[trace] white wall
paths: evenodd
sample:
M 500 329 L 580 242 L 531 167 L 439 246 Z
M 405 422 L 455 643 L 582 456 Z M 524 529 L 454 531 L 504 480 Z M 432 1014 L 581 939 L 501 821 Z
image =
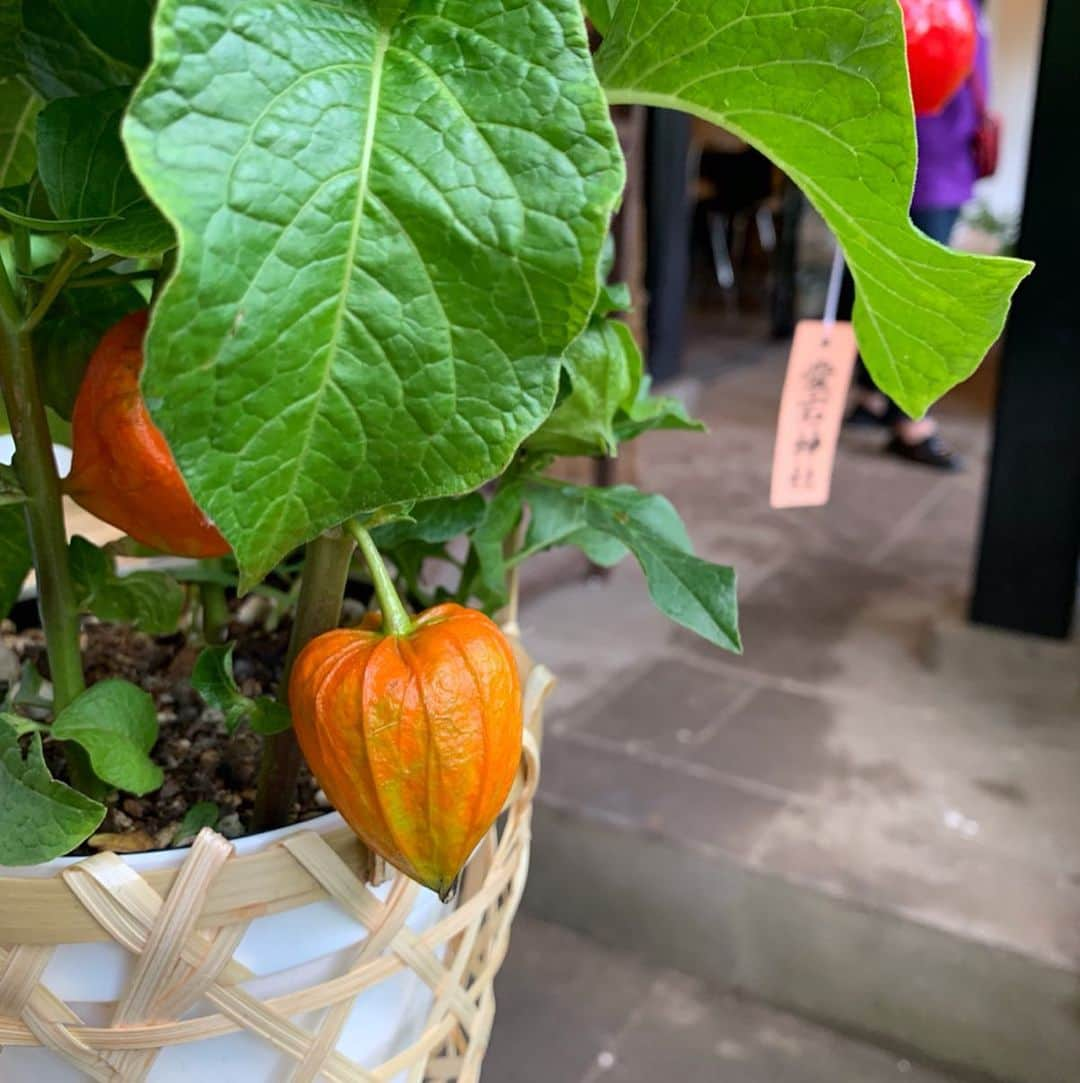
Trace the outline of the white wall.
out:
M 991 105 L 1003 118 L 1002 156 L 997 174 L 978 184 L 977 198 L 986 203 L 996 216 L 1010 219 L 1019 217 L 1023 204 L 1032 118 L 1034 108 L 1045 4 L 1043 0 L 986 0 L 986 11 L 992 31 L 992 74 Z

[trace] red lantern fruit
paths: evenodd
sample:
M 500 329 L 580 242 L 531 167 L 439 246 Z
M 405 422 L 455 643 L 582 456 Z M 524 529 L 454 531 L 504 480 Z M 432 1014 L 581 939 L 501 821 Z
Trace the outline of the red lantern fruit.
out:
M 977 44 L 976 18 L 970 0 L 900 0 L 903 13 L 912 94 L 917 117 L 939 113 L 956 93 L 971 74 L 974 66 Z

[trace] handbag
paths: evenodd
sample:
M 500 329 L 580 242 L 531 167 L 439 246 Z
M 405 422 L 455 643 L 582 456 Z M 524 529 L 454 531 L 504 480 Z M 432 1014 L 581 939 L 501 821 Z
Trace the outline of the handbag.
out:
M 978 180 L 994 175 L 998 169 L 1002 131 L 1002 122 L 1000 116 L 988 109 L 986 90 L 978 70 L 971 76 L 977 116 L 976 127 L 971 140 L 971 151 Z

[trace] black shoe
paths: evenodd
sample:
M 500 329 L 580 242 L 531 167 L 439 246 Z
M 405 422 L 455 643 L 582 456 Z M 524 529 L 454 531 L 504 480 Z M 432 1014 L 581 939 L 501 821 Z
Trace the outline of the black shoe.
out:
M 847 415 L 843 421 L 846 426 L 861 428 L 877 428 L 886 427 L 891 423 L 887 414 L 877 414 L 870 410 L 865 405 L 858 403 Z
M 958 471 L 963 469 L 963 460 L 950 450 L 939 435 L 935 433 L 923 440 L 915 443 L 907 442 L 895 435 L 886 446 L 885 452 L 917 464 L 945 471 Z

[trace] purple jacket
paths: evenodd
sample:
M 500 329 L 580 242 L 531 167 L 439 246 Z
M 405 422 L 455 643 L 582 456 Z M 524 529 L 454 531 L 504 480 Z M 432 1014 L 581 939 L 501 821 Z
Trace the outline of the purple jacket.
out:
M 976 176 L 971 144 L 978 124 L 977 85 L 986 96 L 989 86 L 989 44 L 983 19 L 977 5 L 973 4 L 979 24 L 979 38 L 976 56 L 975 74 L 967 81 L 939 114 L 917 119 L 916 125 L 919 156 L 918 168 L 912 203 L 912 210 L 923 210 L 960 207 L 971 199 Z

